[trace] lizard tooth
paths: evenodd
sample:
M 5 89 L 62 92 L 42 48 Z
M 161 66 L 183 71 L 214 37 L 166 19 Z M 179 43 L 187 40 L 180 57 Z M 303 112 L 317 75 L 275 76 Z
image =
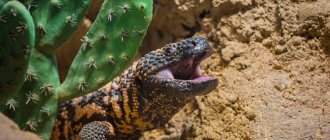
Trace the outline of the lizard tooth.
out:
M 200 66 L 201 65 L 197 65 L 197 66 L 195 70 L 195 75 L 198 77 L 202 76 L 202 70 Z
M 202 70 L 200 66 L 201 65 L 197 65 L 195 69 L 194 76 L 195 77 L 201 77 L 202 75 Z
M 189 80 L 192 80 L 198 78 L 202 76 L 202 69 L 201 69 L 199 64 L 197 65 L 196 66 L 194 70 L 194 73 L 193 74 Z

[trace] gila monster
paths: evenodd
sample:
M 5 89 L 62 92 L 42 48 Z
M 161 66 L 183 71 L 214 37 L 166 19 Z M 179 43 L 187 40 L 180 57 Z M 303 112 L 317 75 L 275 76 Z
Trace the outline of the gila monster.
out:
M 164 47 L 149 53 L 136 62 L 121 75 L 99 90 L 90 94 L 67 101 L 61 104 L 52 135 L 52 139 L 72 139 L 95 140 L 118 139 L 133 139 L 141 135 L 142 132 L 162 126 L 188 102 L 198 95 L 204 95 L 209 93 L 215 89 L 218 83 L 218 79 L 202 75 L 199 64 L 203 60 L 211 55 L 212 50 L 206 40 L 200 37 L 192 37 L 175 43 L 167 44 Z

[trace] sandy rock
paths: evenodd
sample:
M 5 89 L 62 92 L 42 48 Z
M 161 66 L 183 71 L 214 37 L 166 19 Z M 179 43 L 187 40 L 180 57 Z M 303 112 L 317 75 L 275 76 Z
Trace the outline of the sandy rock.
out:
M 158 7 L 141 50 L 141 55 L 170 42 L 194 35 L 206 37 L 215 51 L 211 58 L 205 61 L 202 65 L 205 74 L 216 76 L 220 80 L 218 88 L 209 95 L 198 97 L 173 117 L 165 129 L 178 130 L 165 132 L 164 128 L 145 133 L 140 139 L 180 138 L 185 139 L 254 139 L 258 140 L 271 139 L 330 139 L 330 61 L 329 57 L 330 53 L 330 25 L 329 0 L 285 0 L 281 1 L 267 0 L 174 0 L 170 1 L 157 0 Z M 188 128 L 184 128 L 188 124 L 193 124 Z
M 330 13 L 330 5 L 329 1 L 325 0 L 319 0 L 319 1 L 308 3 L 304 3 L 299 5 L 298 9 L 298 16 L 300 23 L 300 28 L 302 28 L 298 31 L 298 33 L 312 36 L 330 36 L 330 29 L 329 31 L 330 19 L 329 17 Z
M 20 129 L 17 124 L 16 124 L 11 120 L 5 116 L 1 113 L 0 114 L 0 139 L 3 140 L 42 140 L 35 134 L 30 132 L 26 132 L 21 130 Z

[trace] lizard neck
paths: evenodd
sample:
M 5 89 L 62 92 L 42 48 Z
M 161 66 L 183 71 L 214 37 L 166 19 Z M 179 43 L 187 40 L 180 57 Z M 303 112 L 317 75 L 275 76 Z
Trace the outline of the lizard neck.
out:
M 113 114 L 108 117 L 113 118 L 114 122 L 114 127 L 119 128 L 117 133 L 119 133 L 122 135 L 130 135 L 139 133 L 148 130 L 155 128 L 151 121 L 145 118 L 143 113 L 144 111 L 148 112 L 149 108 L 146 104 L 146 102 L 141 95 L 141 90 L 142 92 L 141 86 L 139 81 L 135 75 L 135 67 L 134 63 L 133 66 L 129 68 L 120 76 L 116 78 L 110 83 L 100 89 L 107 94 L 109 98 L 107 108 L 111 108 Z
M 149 108 L 147 108 L 141 112 L 142 116 L 145 120 L 148 120 L 152 125 L 153 123 L 153 129 L 155 128 L 162 127 L 178 112 L 179 112 L 182 107 L 184 107 L 187 102 L 188 102 L 187 99 L 176 100 L 172 100 L 171 97 L 168 97 L 168 100 L 164 100 L 163 96 L 161 92 L 153 91 L 160 96 L 158 97 L 160 98 L 154 98 L 153 100 L 149 100 L 143 99 L 145 100 L 144 104 L 146 104 L 144 106 Z M 146 92 L 148 91 L 143 91 Z

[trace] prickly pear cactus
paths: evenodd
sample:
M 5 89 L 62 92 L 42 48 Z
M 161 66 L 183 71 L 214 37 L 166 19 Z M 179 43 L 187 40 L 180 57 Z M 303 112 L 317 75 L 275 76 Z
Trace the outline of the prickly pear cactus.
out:
M 42 52 L 46 54 L 51 54 L 65 42 L 69 39 L 76 29 L 83 18 L 87 10 L 91 4 L 92 0 L 29 0 L 25 3 L 31 12 L 35 23 L 35 27 L 37 28 L 36 37 L 36 47 Z
M 0 0 L 0 8 L 5 4 L 7 4 L 5 3 L 9 0 Z
M 22 85 L 23 84 L 31 52 L 31 48 L 33 48 L 35 40 L 34 25 L 32 18 L 25 6 L 20 3 L 21 2 L 12 1 L 3 6 L 0 12 L 0 32 L 1 30 L 0 39 L 0 94 L 1 96 L 0 101 L 5 101 L 12 96 L 16 94 Z
M 57 72 L 56 62 L 54 56 L 49 56 L 42 53 L 35 48 L 33 48 L 24 84 L 17 95 L 13 98 L 8 101 L 4 107 L 2 112 L 12 119 L 24 130 L 35 132 L 45 139 L 49 139 L 49 134 L 52 130 L 53 124 L 54 126 L 55 117 L 58 107 L 58 94 L 54 92 L 56 88 L 60 87 L 60 84 Z M 16 103 L 16 107 L 13 110 L 9 105 L 9 101 L 13 101 Z
M 105 0 L 95 21 L 88 32 L 82 40 L 83 44 L 73 62 L 65 81 L 61 85 L 59 81 L 56 59 L 54 53 L 62 44 L 68 40 L 86 13 L 88 8 L 92 0 L 41 0 L 35 1 L 31 0 L 25 1 L 25 7 L 17 1 L 10 1 L 0 0 L 0 4 L 4 5 L 2 11 L 10 3 L 16 3 L 25 9 L 24 14 L 17 13 L 18 19 L 12 18 L 6 22 L 1 23 L 0 29 L 6 32 L 0 32 L 0 42 L 5 45 L 15 47 L 7 48 L 0 52 L 0 58 L 14 54 L 25 55 L 17 61 L 14 57 L 6 57 L 5 61 L 0 61 L 0 81 L 11 81 L 6 79 L 5 75 L 16 80 L 19 85 L 15 86 L 10 92 L 4 91 L 10 89 L 0 87 L 0 111 L 7 115 L 12 119 L 23 129 L 35 132 L 45 139 L 49 139 L 54 123 L 55 117 L 58 107 L 58 103 L 80 96 L 84 95 L 99 88 L 108 82 L 123 70 L 132 60 L 145 34 L 152 17 L 152 0 L 121 1 Z M 7 36 L 13 30 L 17 31 L 22 23 L 27 27 L 24 34 L 21 33 L 16 35 L 17 42 L 10 41 L 12 35 Z M 22 67 L 19 74 L 15 74 L 16 67 Z M 20 50 L 24 41 L 29 47 L 23 47 L 25 51 Z M 1 72 L 5 67 L 9 72 Z M 18 61 L 17 63 L 10 63 Z
M 152 8 L 151 9 L 152 1 L 141 0 L 139 1 L 117 1 L 105 0 L 96 19 L 91 28 L 83 39 L 83 45 L 74 60 L 67 77 L 60 89 L 59 99 L 62 101 L 86 94 L 87 93 L 95 90 L 116 76 L 116 74 L 122 71 L 132 60 L 145 34 L 151 18 Z

